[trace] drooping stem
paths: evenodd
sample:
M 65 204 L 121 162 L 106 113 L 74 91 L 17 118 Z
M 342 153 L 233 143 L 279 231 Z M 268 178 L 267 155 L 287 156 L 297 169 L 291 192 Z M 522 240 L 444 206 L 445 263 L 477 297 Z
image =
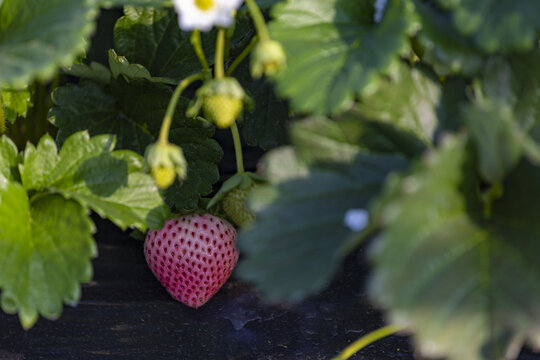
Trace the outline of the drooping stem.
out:
M 264 17 L 261 11 L 255 1 L 256 0 L 244 0 L 247 6 L 251 16 L 253 20 L 259 37 L 261 41 L 265 41 L 270 40 L 269 34 Z
M 191 34 L 190 41 L 195 52 L 203 68 L 203 73 L 208 73 L 209 71 L 209 66 L 207 61 L 202 47 L 202 43 L 201 39 L 200 32 L 199 30 L 194 30 Z
M 241 62 L 247 57 L 257 43 L 258 41 L 258 36 L 254 36 L 250 42 L 246 47 L 238 56 L 233 62 L 227 70 L 226 75 L 230 76 Z
M 218 31 L 216 43 L 214 76 L 216 80 L 217 79 L 223 78 L 225 74 L 224 69 L 224 58 L 225 36 L 225 29 L 221 27 Z
M 168 142 L 169 132 L 173 117 L 179 98 L 182 93 L 192 82 L 203 79 L 204 75 L 203 73 L 199 73 L 190 76 L 181 81 L 176 88 L 173 93 L 169 102 L 161 127 L 158 141 L 162 144 L 167 144 Z
M 331 360 L 345 360 L 349 358 L 357 352 L 374 342 L 380 340 L 380 339 L 393 334 L 404 329 L 404 326 L 392 325 L 388 325 L 371 332 L 365 335 L 357 340 L 351 344 L 346 348 L 337 356 Z
M 235 151 L 237 168 L 237 173 L 244 173 L 244 169 L 243 158 L 242 148 L 240 136 L 236 122 L 233 122 L 233 123 L 230 128 L 232 133 Z

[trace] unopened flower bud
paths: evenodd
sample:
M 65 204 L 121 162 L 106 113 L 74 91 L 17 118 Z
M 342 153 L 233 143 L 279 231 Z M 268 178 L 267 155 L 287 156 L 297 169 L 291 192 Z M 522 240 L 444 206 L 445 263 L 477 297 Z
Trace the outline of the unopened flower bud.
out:
M 251 59 L 251 75 L 255 78 L 260 78 L 263 74 L 270 77 L 277 75 L 285 69 L 286 65 L 286 56 L 282 46 L 279 42 L 272 40 L 266 40 L 258 43 L 253 52 Z
M 173 144 L 168 143 L 164 144 L 158 142 L 147 147 L 145 154 L 146 161 L 150 168 L 150 172 L 159 188 L 165 189 L 172 185 L 177 176 L 181 181 L 187 177 L 187 164 L 181 148 Z

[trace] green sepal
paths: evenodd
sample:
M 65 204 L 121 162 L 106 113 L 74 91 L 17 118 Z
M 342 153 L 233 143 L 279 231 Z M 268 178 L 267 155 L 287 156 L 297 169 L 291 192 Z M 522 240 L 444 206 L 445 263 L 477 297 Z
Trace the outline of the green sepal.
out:
M 217 203 L 221 201 L 224 196 L 229 192 L 237 188 L 242 190 L 246 190 L 255 184 L 259 184 L 265 182 L 266 180 L 258 175 L 250 172 L 245 172 L 241 173 L 237 173 L 225 181 L 220 189 L 210 201 L 207 206 L 207 209 L 214 207 Z

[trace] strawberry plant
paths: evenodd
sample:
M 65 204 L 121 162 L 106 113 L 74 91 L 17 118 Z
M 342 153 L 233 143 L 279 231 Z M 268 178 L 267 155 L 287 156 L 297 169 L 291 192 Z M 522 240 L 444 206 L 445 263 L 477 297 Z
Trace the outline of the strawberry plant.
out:
M 418 354 L 426 358 L 469 359 L 514 359 L 523 346 L 540 349 L 540 269 L 535 258 L 540 243 L 537 222 L 540 169 L 540 2 L 527 0 L 173 0 L 82 0 L 72 1 L 0 0 L 0 133 L 0 281 L 0 304 L 4 312 L 17 313 L 24 328 L 32 327 L 40 315 L 53 320 L 61 315 L 63 304 L 75 305 L 80 299 L 80 285 L 92 277 L 91 259 L 97 255 L 90 210 L 123 228 L 147 232 L 144 250 L 150 269 L 174 298 L 197 309 L 211 299 L 233 272 L 270 300 L 299 301 L 326 288 L 350 252 L 363 246 L 371 268 L 367 289 L 371 302 L 386 314 L 387 326 L 354 343 L 335 358 L 344 359 L 376 339 L 400 331 L 411 336 Z M 106 61 L 99 62 L 87 55 L 100 7 L 121 8 L 122 14 L 115 22 L 111 49 L 101 54 Z M 223 150 L 215 135 L 216 127 L 231 134 L 236 160 L 236 175 L 218 172 Z M 243 158 L 246 144 L 266 150 L 255 173 L 245 170 Z

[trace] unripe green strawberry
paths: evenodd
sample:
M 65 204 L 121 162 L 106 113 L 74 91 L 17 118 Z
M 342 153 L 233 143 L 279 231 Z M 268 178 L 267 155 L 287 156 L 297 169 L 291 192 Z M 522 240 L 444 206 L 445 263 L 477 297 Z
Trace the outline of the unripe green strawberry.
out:
M 249 193 L 255 186 L 251 186 L 250 188 L 246 189 L 236 188 L 228 192 L 223 199 L 222 205 L 225 212 L 238 226 L 243 227 L 248 224 L 252 222 L 255 218 L 255 216 L 247 206 L 246 199 Z
M 218 128 L 227 128 L 231 126 L 242 111 L 243 107 L 243 101 L 242 99 L 220 94 L 216 94 L 205 97 L 202 104 L 202 109 L 207 120 L 214 122 Z
M 188 117 L 196 116 L 201 108 L 206 119 L 214 123 L 219 128 L 229 128 L 241 114 L 245 103 L 250 105 L 250 100 L 240 84 L 236 79 L 227 77 L 228 78 L 214 79 L 208 81 L 202 86 L 197 91 L 195 100 L 188 109 L 187 114 Z
M 173 168 L 161 167 L 152 167 L 150 171 L 152 175 L 157 186 L 161 189 L 166 189 L 172 185 L 176 177 L 176 172 Z

